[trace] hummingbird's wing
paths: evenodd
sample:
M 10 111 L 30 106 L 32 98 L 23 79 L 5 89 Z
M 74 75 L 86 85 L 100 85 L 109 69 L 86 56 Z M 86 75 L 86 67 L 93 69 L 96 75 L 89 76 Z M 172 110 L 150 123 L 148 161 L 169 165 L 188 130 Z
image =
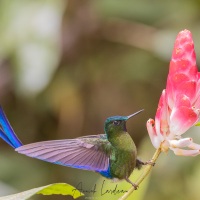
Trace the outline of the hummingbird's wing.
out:
M 109 166 L 110 144 L 106 137 L 103 133 L 102 135 L 94 135 L 86 136 L 74 139 L 55 140 L 39 142 L 28 144 L 15 149 L 19 153 L 27 155 L 27 156 L 43 160 L 52 163 L 70 167 L 88 170 L 95 171 L 99 172 L 107 170 Z

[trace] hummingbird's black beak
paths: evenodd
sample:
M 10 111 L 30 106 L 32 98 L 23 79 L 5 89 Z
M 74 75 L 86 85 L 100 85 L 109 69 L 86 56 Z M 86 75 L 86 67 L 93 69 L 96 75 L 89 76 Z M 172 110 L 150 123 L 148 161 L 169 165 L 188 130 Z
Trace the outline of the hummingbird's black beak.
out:
M 143 109 L 141 110 L 136 112 L 128 116 L 127 115 L 127 120 L 136 115 L 142 112 L 143 111 L 145 110 Z

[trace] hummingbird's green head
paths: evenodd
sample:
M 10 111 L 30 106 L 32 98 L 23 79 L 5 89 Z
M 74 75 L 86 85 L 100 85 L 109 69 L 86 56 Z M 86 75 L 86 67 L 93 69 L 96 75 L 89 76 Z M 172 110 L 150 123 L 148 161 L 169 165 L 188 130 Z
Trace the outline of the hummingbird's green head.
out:
M 105 132 L 107 135 L 108 136 L 115 135 L 117 134 L 125 131 L 126 133 L 126 121 L 132 117 L 138 114 L 144 110 L 141 110 L 128 116 L 113 116 L 106 119 L 105 124 Z

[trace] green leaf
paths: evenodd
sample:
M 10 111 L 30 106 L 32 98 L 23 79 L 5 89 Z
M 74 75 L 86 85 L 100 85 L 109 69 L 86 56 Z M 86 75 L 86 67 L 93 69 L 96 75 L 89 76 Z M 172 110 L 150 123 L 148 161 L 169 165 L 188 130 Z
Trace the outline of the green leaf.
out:
M 24 200 L 28 199 L 34 195 L 36 194 L 51 195 L 55 194 L 58 195 L 70 195 L 75 199 L 79 197 L 85 195 L 79 191 L 74 187 L 68 184 L 64 183 L 54 183 L 56 184 L 51 184 L 49 185 L 36 188 L 19 193 L 12 195 L 1 197 L 0 196 L 0 200 Z
M 200 126 L 200 122 L 198 122 L 194 125 L 196 126 Z

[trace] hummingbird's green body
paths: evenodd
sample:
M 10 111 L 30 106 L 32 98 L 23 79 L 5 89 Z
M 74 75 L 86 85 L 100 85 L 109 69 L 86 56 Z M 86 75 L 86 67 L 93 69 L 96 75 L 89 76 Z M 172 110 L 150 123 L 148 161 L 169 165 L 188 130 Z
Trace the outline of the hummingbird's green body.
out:
M 105 174 L 105 172 L 101 173 L 104 176 L 111 179 L 116 178 L 121 180 L 122 179 L 128 179 L 132 172 L 136 166 L 137 156 L 137 152 L 135 144 L 126 129 L 126 120 L 130 118 L 131 117 L 113 116 L 115 117 L 108 118 L 105 122 L 105 133 L 107 137 L 108 142 L 104 147 L 106 151 L 105 151 L 109 156 L 109 168 Z

